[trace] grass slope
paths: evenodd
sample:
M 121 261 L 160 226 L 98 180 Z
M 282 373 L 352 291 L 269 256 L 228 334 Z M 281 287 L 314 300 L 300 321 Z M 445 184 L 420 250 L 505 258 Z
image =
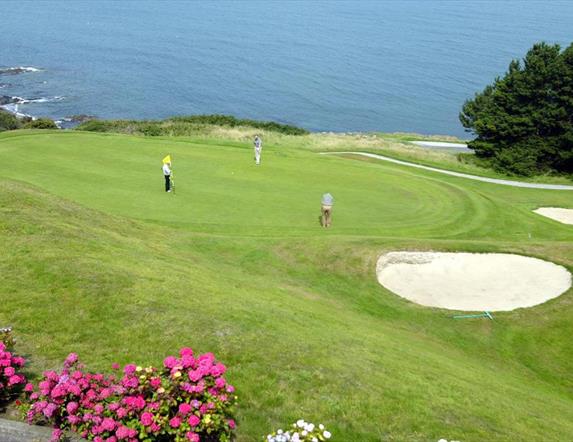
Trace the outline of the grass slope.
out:
M 179 139 L 159 140 L 107 134 L 14 132 L 0 137 L 0 319 L 16 327 L 20 349 L 32 357 L 34 371 L 57 366 L 68 352 L 76 350 L 89 366 L 106 370 L 113 361 L 158 364 L 164 356 L 184 345 L 214 353 L 230 367 L 228 376 L 241 394 L 239 441 L 250 441 L 301 416 L 328 424 L 338 441 L 426 441 L 446 437 L 465 441 L 568 440 L 573 433 L 573 350 L 570 346 L 572 291 L 542 306 L 496 315 L 495 321 L 453 321 L 446 310 L 422 308 L 399 298 L 378 285 L 374 275 L 376 256 L 389 249 L 418 249 L 517 252 L 550 260 L 573 269 L 573 229 L 529 212 L 533 208 L 546 205 L 572 207 L 570 193 L 509 188 L 442 176 L 395 165 L 326 158 L 304 150 L 265 147 L 262 167 L 255 168 L 249 144 L 235 141 Z M 318 202 L 324 190 L 336 196 L 333 230 L 318 229 Z M 178 194 L 164 195 L 159 161 L 167 152 L 173 154 Z

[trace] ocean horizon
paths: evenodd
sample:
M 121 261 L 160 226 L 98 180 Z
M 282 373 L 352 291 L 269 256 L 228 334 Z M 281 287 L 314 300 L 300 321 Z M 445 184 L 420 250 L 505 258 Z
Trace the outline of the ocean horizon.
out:
M 145 2 L 79 1 L 2 1 L 3 30 L 0 36 L 0 97 L 18 97 L 18 103 L 6 103 L 3 108 L 35 116 L 46 116 L 57 120 L 77 114 L 93 115 L 99 118 L 157 119 L 178 115 L 219 113 L 297 125 L 312 131 L 359 132 L 411 132 L 469 137 L 457 119 L 464 102 L 505 72 L 512 59 L 521 58 L 534 43 L 541 41 L 568 46 L 573 40 L 573 2 L 411 1 L 403 2 L 381 1 L 187 2 L 150 0 Z M 23 72 L 7 69 L 25 67 Z

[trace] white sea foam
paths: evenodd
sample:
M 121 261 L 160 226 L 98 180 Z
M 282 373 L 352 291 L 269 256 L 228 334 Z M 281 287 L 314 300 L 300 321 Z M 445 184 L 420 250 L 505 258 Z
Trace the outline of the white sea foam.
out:
M 11 113 L 17 117 L 22 118 L 26 117 L 31 119 L 34 120 L 37 118 L 33 116 L 19 111 L 19 103 L 12 103 L 10 104 L 0 106 L 0 108 L 4 109 L 6 111 Z
M 30 99 L 20 99 L 22 100 L 18 102 L 21 104 L 38 103 L 44 103 L 61 101 L 66 97 L 60 96 L 56 96 L 52 97 L 45 97 Z M 19 97 L 13 97 L 16 98 L 21 98 Z
M 0 68 L 0 74 L 3 73 L 8 74 L 6 73 L 11 73 L 15 71 L 24 72 L 38 72 L 43 70 L 35 67 L 19 66 L 18 67 Z

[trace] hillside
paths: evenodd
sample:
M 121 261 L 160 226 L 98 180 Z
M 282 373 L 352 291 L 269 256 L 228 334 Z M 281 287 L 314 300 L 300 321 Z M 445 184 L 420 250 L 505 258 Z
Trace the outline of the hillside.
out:
M 571 206 L 571 192 L 507 188 L 395 165 L 319 156 L 309 146 L 285 148 L 270 140 L 265 144 L 262 168 L 254 167 L 250 142 L 221 137 L 147 138 L 111 134 L 17 131 L 0 135 L 0 303 L 0 324 L 12 324 L 19 338 L 18 347 L 31 358 L 34 373 L 58 366 L 67 353 L 75 350 L 90 367 L 107 370 L 112 362 L 160 363 L 164 355 L 186 344 L 202 352 L 213 351 L 229 368 L 228 377 L 240 394 L 238 441 L 251 441 L 300 417 L 329 424 L 336 441 L 424 441 L 445 438 L 466 441 L 564 440 L 573 433 L 573 350 L 570 345 L 573 290 L 539 307 L 496 314 L 494 321 L 453 321 L 449 311 L 419 307 L 394 295 L 378 284 L 373 271 L 377 257 L 388 250 L 502 251 L 535 256 L 573 268 L 573 229 L 530 212 L 538 206 Z M 320 194 L 327 191 L 336 197 L 333 229 L 321 230 L 318 224 Z M 173 158 L 177 194 L 162 193 L 161 158 L 169 152 Z

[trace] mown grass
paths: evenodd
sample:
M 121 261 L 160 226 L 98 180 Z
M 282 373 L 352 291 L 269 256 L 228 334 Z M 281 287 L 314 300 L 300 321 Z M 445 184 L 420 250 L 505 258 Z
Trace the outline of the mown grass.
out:
M 336 133 L 332 132 L 314 133 L 305 133 L 287 125 L 246 120 L 233 120 L 232 124 L 208 124 L 211 118 L 219 117 L 198 115 L 189 117 L 177 117 L 160 121 L 96 120 L 87 122 L 79 126 L 78 130 L 84 129 L 99 132 L 118 133 L 139 136 L 148 136 L 157 139 L 187 138 L 209 143 L 222 139 L 250 143 L 256 134 L 262 135 L 265 143 L 275 147 L 305 149 L 316 151 L 364 151 L 382 154 L 398 159 L 434 167 L 443 168 L 460 172 L 501 179 L 516 177 L 495 170 L 487 159 L 477 157 L 471 153 L 460 153 L 453 150 L 425 148 L 414 145 L 410 141 L 439 141 L 461 143 L 465 141 L 456 137 L 443 135 L 424 135 L 412 133 Z M 524 181 L 561 184 L 569 184 L 573 182 L 573 176 L 552 172 L 529 177 L 518 177 Z M 239 125 L 241 121 L 249 122 L 258 127 Z M 281 131 L 264 129 L 278 127 Z M 221 116 L 223 123 L 226 118 L 234 118 Z
M 557 262 L 573 270 L 573 229 L 530 212 L 544 205 L 571 207 L 571 192 L 519 189 L 474 182 L 390 164 L 372 163 L 320 156 L 308 149 L 284 148 L 265 142 L 262 167 L 254 167 L 250 142 L 238 140 L 158 139 L 105 134 L 16 132 L 0 136 L 0 322 L 13 325 L 19 338 L 18 348 L 30 356 L 34 373 L 57 366 L 69 351 L 76 351 L 93 369 L 107 369 L 112 361 L 159 364 L 164 356 L 187 344 L 199 351 L 212 351 L 230 367 L 228 376 L 240 393 L 238 440 L 250 441 L 301 416 L 330 426 L 337 441 L 430 441 L 443 437 L 465 441 L 568 440 L 573 433 L 573 350 L 570 345 L 573 290 L 539 307 L 497 314 L 494 321 L 452 321 L 449 311 L 419 307 L 386 291 L 375 281 L 374 266 L 383 251 L 400 249 L 496 251 L 526 254 Z M 319 200 L 325 190 L 336 196 L 333 229 L 324 231 L 318 226 Z M 161 159 L 167 152 L 173 154 L 177 195 L 162 193 Z

